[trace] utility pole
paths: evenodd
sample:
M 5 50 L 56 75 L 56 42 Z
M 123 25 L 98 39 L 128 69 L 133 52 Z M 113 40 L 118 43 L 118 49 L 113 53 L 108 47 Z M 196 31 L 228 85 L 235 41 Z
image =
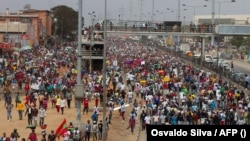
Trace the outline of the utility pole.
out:
M 131 21 L 131 18 L 133 10 L 132 5 L 132 1 L 130 0 L 130 2 L 129 6 L 130 10 L 129 21 Z
M 178 7 L 177 20 L 180 21 L 180 7 L 181 3 L 180 5 L 180 0 L 178 0 Z
M 154 12 L 154 0 L 152 0 L 152 23 L 154 23 L 154 15 L 155 17 Z
M 102 71 L 103 79 L 103 83 L 102 81 L 103 85 L 103 141 L 106 141 L 107 137 L 107 129 L 106 112 L 106 107 L 107 99 L 106 95 L 107 97 L 106 90 L 107 92 L 106 77 L 106 69 L 107 65 L 106 62 L 106 58 L 107 42 L 107 0 L 105 0 L 104 17 L 104 41 L 103 58 L 103 73 Z
M 144 0 L 140 0 L 140 26 L 142 22 L 142 1 Z
M 214 28 L 215 18 L 215 0 L 212 0 L 212 19 L 211 17 L 212 21 L 211 20 L 212 27 L 212 33 L 214 32 Z M 214 37 L 212 34 L 211 38 L 211 44 L 213 47 L 214 43 Z
M 81 74 L 82 68 L 82 50 L 81 52 L 82 44 L 82 0 L 79 0 L 78 7 L 79 5 L 78 12 L 78 43 L 77 50 L 78 48 L 77 57 L 77 84 L 75 86 L 75 93 L 76 111 L 76 123 L 80 131 L 83 127 L 81 120 L 81 102 L 84 97 L 84 89 L 83 87 Z

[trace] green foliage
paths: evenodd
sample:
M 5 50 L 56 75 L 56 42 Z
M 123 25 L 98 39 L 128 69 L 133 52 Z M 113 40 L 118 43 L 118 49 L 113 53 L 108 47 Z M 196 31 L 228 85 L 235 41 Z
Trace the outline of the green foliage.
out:
M 247 47 L 247 51 L 250 51 L 250 37 L 246 37 L 248 38 L 245 38 L 245 46 Z
M 75 34 L 78 28 L 78 12 L 69 7 L 68 7 L 64 5 L 60 5 L 51 9 L 52 13 L 53 13 L 52 32 L 54 34 L 63 40 L 71 40 L 71 41 L 75 39 L 76 38 L 76 34 Z
M 231 39 L 229 40 L 231 41 L 229 41 L 232 46 L 236 46 L 238 51 L 240 50 L 238 49 L 242 46 L 245 46 L 246 48 L 246 50 L 242 50 L 243 52 L 247 52 L 250 51 L 250 37 L 236 36 L 235 36 Z
M 228 42 L 232 43 L 230 44 L 237 47 L 237 50 L 240 46 L 244 45 L 244 37 L 242 36 L 235 36 Z

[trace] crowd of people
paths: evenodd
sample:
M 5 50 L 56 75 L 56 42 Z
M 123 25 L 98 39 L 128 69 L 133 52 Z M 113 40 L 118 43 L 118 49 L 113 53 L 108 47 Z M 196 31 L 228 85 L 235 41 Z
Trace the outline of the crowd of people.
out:
M 208 125 L 249 125 L 249 115 L 250 107 L 249 92 L 230 82 L 228 82 L 218 75 L 195 67 L 178 57 L 171 56 L 167 53 L 153 48 L 152 42 L 148 42 L 148 44 L 139 44 L 137 42 L 118 40 L 113 39 L 111 43 L 115 43 L 112 48 L 113 54 L 118 61 L 123 69 L 128 75 L 126 83 L 128 101 L 132 102 L 129 96 L 130 89 L 135 93 L 135 97 L 141 98 L 145 104 L 141 105 L 142 111 L 139 117 L 143 130 L 146 124 L 163 125 L 169 124 L 172 125 L 180 125 L 184 124 L 193 125 L 201 124 Z M 121 86 L 125 84 L 120 83 L 117 88 L 122 93 Z M 139 115 L 139 113 L 135 114 L 137 110 L 133 110 L 130 114 L 135 115 Z M 138 119 L 137 117 L 131 117 L 131 119 Z M 119 52 L 119 57 L 114 55 Z M 124 102 L 120 102 L 121 108 Z M 135 105 L 139 105 L 135 101 Z M 130 124 L 134 124 L 133 120 Z

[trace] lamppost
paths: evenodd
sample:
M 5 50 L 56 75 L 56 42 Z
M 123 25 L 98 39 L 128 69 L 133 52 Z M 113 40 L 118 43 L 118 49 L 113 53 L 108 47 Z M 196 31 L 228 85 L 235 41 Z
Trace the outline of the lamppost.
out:
M 180 6 L 181 8 L 180 4 L 181 6 L 180 0 L 178 0 L 178 7 L 177 20 L 180 21 L 180 11 L 181 9 Z
M 107 99 L 106 95 L 107 97 L 106 91 L 107 93 L 106 77 L 106 67 L 107 69 L 106 58 L 107 42 L 107 0 L 105 0 L 104 11 L 104 41 L 103 58 L 103 73 L 102 71 L 103 79 L 103 83 L 102 81 L 103 85 L 103 141 L 106 141 L 107 137 L 107 129 L 106 112 L 106 105 Z
M 154 9 L 154 0 L 152 0 L 152 23 L 154 23 L 154 14 L 155 16 Z
M 212 4 L 212 11 L 211 15 L 212 15 L 211 20 L 212 28 L 214 26 L 215 22 L 215 5 L 216 1 L 215 0 L 211 0 Z M 214 42 L 214 37 L 212 34 L 211 39 L 211 43 L 213 46 Z M 231 0 L 231 2 L 236 2 L 236 0 Z M 214 30 L 215 29 L 212 29 L 212 33 Z M 208 1 L 210 0 L 206 0 L 204 1 Z M 219 5 L 219 7 L 220 7 L 220 6 Z
M 91 74 L 92 70 L 92 49 L 94 45 L 93 41 L 94 39 L 94 27 L 93 22 L 95 15 L 94 16 L 95 12 L 94 11 L 90 13 L 87 14 L 90 15 L 91 19 L 91 36 L 90 51 L 89 66 L 89 71 Z
M 191 7 L 193 8 L 193 12 L 194 22 L 195 23 L 196 9 L 197 8 L 201 7 L 199 8 L 206 7 L 208 6 L 206 5 L 198 6 L 190 5 L 182 4 L 182 6 Z
M 215 5 L 215 3 L 218 3 L 218 19 L 217 23 L 220 23 L 221 9 L 221 3 L 228 3 L 232 2 L 232 3 L 237 1 L 235 0 L 229 0 L 231 1 L 228 0 L 226 1 L 214 1 L 213 4 Z M 214 5 L 214 10 L 213 8 L 214 12 L 213 12 L 215 16 L 215 6 Z M 214 19 L 213 20 L 214 22 L 212 23 L 215 23 L 215 17 L 214 15 L 213 17 Z M 210 0 L 206 0 L 204 1 L 208 1 Z M 212 7 L 213 7 L 213 6 L 212 5 Z
M 75 86 L 75 94 L 76 110 L 77 110 L 76 115 L 76 121 L 79 127 L 77 128 L 82 128 L 81 123 L 81 101 L 84 96 L 84 88 L 83 88 L 81 72 L 82 70 L 82 37 L 82 0 L 79 0 L 78 5 L 78 42 L 77 51 L 78 49 L 77 56 L 77 84 Z
M 118 17 L 119 15 L 118 27 L 121 25 L 120 21 L 120 17 L 121 15 L 119 13 Z

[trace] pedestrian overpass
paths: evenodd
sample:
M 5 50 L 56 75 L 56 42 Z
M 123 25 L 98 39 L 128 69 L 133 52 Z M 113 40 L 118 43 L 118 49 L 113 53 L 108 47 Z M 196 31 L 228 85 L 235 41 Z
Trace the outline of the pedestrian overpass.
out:
M 122 29 L 114 30 L 107 30 L 107 33 L 112 35 L 113 34 L 118 35 L 116 34 L 134 35 L 146 35 L 165 36 L 177 36 L 196 37 L 207 37 L 223 35 L 226 36 L 233 36 L 237 35 L 248 36 L 250 35 L 250 25 L 234 25 L 223 24 L 219 25 L 216 25 L 213 33 L 205 32 L 207 31 L 198 32 L 180 31 L 182 32 L 164 31 L 157 31 L 147 30 L 143 31 L 139 30 L 126 30 Z

